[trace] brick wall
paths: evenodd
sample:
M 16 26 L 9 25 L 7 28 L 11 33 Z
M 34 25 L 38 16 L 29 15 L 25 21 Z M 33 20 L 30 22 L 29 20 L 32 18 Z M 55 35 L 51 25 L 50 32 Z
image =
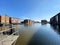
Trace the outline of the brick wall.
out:
M 9 17 L 10 16 L 5 15 L 1 16 L 1 24 L 9 24 Z

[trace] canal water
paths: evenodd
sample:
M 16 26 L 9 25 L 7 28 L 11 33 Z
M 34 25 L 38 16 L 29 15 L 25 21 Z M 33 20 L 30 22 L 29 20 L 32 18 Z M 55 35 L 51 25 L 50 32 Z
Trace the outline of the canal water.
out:
M 44 24 L 36 23 L 37 24 L 29 25 L 23 25 L 25 24 L 20 25 L 20 29 L 19 33 L 20 35 L 16 42 L 16 45 L 60 45 L 60 26 L 52 25 L 48 24 Z

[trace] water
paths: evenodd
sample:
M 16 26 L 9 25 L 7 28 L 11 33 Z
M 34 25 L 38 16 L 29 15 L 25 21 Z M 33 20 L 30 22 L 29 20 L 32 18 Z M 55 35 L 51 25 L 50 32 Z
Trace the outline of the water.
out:
M 60 45 L 60 26 L 53 25 L 47 24 L 41 25 L 43 24 L 37 23 L 36 24 L 30 25 L 20 25 L 20 33 L 19 31 L 20 35 L 20 36 L 17 40 L 16 45 Z

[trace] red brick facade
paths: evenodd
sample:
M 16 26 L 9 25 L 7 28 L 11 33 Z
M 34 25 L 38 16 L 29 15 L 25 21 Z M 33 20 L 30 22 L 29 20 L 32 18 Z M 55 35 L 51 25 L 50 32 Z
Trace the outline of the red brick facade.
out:
M 9 24 L 9 17 L 10 16 L 5 15 L 1 16 L 1 24 Z
M 2 15 L 1 17 L 0 15 L 0 23 L 3 24 L 7 24 L 16 23 L 20 23 L 20 19 L 18 18 L 13 18 L 6 15 Z

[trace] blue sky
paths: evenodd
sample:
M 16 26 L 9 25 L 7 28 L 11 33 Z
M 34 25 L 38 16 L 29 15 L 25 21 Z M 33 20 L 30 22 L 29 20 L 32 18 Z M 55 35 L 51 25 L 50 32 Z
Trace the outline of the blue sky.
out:
M 21 19 L 22 20 L 27 19 L 25 18 L 30 19 L 40 21 L 40 20 L 45 19 L 49 20 L 50 18 L 60 12 L 60 0 L 0 0 L 0 14 L 3 15 L 1 14 L 6 14 L 11 17 L 16 17 Z

